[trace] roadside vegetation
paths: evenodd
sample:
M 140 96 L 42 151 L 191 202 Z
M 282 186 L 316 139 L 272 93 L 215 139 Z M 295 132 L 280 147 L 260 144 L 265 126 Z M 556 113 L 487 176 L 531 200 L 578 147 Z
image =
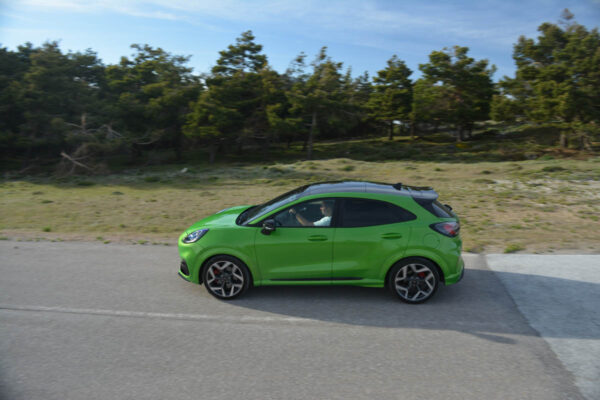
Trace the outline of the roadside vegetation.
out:
M 36 48 L 28 43 L 13 51 L 0 47 L 0 167 L 4 173 L 0 185 L 0 239 L 95 240 L 103 243 L 170 244 L 192 222 L 230 205 L 261 203 L 285 191 L 312 181 L 356 179 L 434 186 L 443 201 L 451 204 L 462 218 L 465 250 L 477 252 L 560 251 L 598 251 L 600 207 L 600 33 L 576 23 L 572 14 L 565 9 L 558 24 L 542 23 L 537 39 L 519 37 L 514 47 L 515 75 L 493 83 L 494 65 L 469 56 L 467 47 L 457 46 L 431 52 L 417 80 L 401 58 L 394 54 L 375 76 L 355 75 L 341 63 L 330 58 L 324 46 L 310 63 L 302 52 L 283 74 L 273 70 L 251 31 L 245 32 L 220 55 L 211 71 L 195 75 L 187 65 L 189 58 L 146 45 L 132 45 L 133 54 L 115 65 L 105 65 L 93 51 L 63 53 L 55 41 Z
M 95 240 L 101 242 L 122 242 L 140 244 L 174 244 L 179 234 L 192 223 L 225 207 L 243 204 L 258 204 L 286 191 L 309 182 L 345 179 L 358 179 L 432 186 L 439 192 L 441 201 L 449 203 L 462 218 L 462 234 L 465 250 L 476 252 L 548 252 L 566 250 L 597 252 L 600 239 L 600 157 L 584 159 L 542 159 L 523 161 L 460 163 L 391 160 L 378 162 L 341 158 L 308 161 L 260 163 L 237 163 L 193 165 L 180 164 L 135 168 L 116 175 L 65 177 L 38 177 L 3 181 L 0 185 L 0 205 L 2 212 L 0 236 L 18 240 Z

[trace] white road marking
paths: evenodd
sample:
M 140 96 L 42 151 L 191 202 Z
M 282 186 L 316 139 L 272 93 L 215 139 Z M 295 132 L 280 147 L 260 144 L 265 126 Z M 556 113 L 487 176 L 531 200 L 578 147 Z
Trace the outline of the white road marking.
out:
M 21 311 L 40 312 L 61 313 L 91 315 L 112 316 L 139 318 L 170 319 L 223 322 L 260 323 L 270 323 L 274 322 L 293 323 L 314 323 L 314 320 L 294 317 L 249 316 L 229 316 L 201 314 L 165 313 L 131 311 L 96 309 L 85 309 L 61 307 L 29 306 L 25 306 L 5 304 L 0 304 L 0 310 Z

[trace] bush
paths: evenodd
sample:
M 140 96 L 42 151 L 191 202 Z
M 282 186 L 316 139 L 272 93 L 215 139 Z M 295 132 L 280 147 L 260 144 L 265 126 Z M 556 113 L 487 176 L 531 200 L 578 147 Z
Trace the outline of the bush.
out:
M 566 171 L 566 169 L 560 166 L 545 166 L 547 167 L 543 167 L 541 171 L 546 172 L 553 172 Z
M 526 248 L 519 244 L 510 244 L 504 249 L 504 253 L 514 253 L 525 249 Z

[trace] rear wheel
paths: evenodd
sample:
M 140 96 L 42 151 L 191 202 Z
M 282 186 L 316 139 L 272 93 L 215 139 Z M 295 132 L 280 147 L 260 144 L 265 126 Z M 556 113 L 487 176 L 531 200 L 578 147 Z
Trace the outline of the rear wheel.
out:
M 210 294 L 220 299 L 229 300 L 237 297 L 244 293 L 248 288 L 250 284 L 250 275 L 247 267 L 239 260 L 233 257 L 227 256 L 215 256 L 208 261 L 203 271 L 203 281 L 206 288 Z
M 403 301 L 407 303 L 414 304 L 423 303 L 432 297 L 435 293 L 438 287 L 440 279 L 437 269 L 433 263 L 425 259 L 415 258 L 400 261 L 393 267 L 389 274 L 388 283 L 389 288 Z

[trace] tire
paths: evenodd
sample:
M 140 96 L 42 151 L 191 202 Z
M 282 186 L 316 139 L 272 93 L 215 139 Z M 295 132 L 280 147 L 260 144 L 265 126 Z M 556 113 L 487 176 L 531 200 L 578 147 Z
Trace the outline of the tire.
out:
M 202 271 L 202 276 L 203 282 L 208 292 L 216 298 L 224 300 L 230 300 L 238 297 L 244 293 L 250 286 L 250 274 L 248 269 L 244 263 L 238 259 L 234 257 L 222 255 L 213 257 L 207 261 Z
M 401 301 L 411 304 L 417 304 L 422 303 L 430 299 L 434 295 L 438 288 L 440 280 L 439 274 L 437 268 L 431 261 L 420 258 L 409 258 L 400 261 L 394 265 L 390 271 L 388 278 L 388 285 L 391 291 L 397 295 Z

